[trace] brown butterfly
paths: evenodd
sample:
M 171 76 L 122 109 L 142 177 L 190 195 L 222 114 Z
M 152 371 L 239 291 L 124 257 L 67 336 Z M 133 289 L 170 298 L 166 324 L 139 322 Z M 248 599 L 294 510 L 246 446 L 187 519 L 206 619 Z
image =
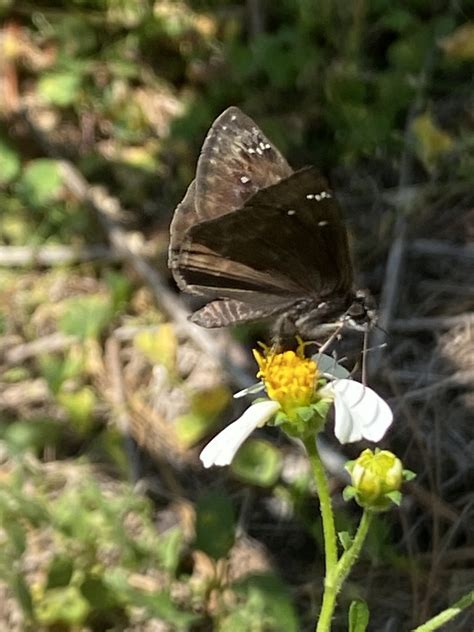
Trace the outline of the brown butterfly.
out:
M 271 318 L 276 319 L 276 336 L 291 336 L 297 332 L 304 337 L 312 337 L 317 325 L 339 321 L 357 329 L 365 329 L 373 317 L 371 299 L 361 290 L 355 291 L 346 229 L 340 209 L 327 182 L 314 166 L 293 171 L 279 151 L 248 116 L 235 107 L 230 107 L 216 119 L 206 137 L 197 165 L 196 176 L 175 211 L 170 230 L 169 266 L 180 289 L 203 297 L 208 302 L 191 316 L 191 321 L 208 328 Z

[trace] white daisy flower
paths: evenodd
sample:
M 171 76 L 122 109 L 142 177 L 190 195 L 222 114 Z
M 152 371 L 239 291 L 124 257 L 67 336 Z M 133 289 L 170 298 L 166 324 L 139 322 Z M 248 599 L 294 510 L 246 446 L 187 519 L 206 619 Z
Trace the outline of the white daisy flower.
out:
M 333 399 L 335 407 L 335 435 L 341 443 L 355 442 L 363 438 L 372 441 L 379 441 L 392 423 L 393 416 L 388 404 L 371 389 L 358 382 L 345 378 L 348 374 L 344 368 L 337 364 L 331 369 L 331 374 L 343 379 L 335 379 L 318 390 L 317 385 L 322 370 L 328 375 L 329 360 L 334 366 L 334 360 L 325 356 L 318 358 L 318 364 L 315 360 L 304 358 L 304 347 L 302 344 L 296 352 L 290 351 L 275 353 L 264 347 L 264 354 L 253 352 L 260 367 L 257 377 L 261 377 L 269 398 L 253 404 L 236 420 L 219 433 L 201 452 L 200 458 L 205 468 L 229 465 L 243 443 L 257 427 L 261 427 L 268 422 L 280 411 L 289 416 L 288 422 L 291 423 L 291 412 L 321 399 Z M 248 392 L 256 392 L 255 387 L 249 387 Z M 242 391 L 237 396 L 242 396 L 248 391 Z

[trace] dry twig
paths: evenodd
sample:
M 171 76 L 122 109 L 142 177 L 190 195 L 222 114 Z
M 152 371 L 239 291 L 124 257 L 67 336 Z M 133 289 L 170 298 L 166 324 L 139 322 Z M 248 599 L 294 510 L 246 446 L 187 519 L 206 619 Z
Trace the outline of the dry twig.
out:
M 64 265 L 81 263 L 94 260 L 113 261 L 117 260 L 118 256 L 109 247 L 102 245 L 86 245 L 78 247 L 63 245 L 46 245 L 41 247 L 27 246 L 0 246 L 0 266 L 12 267 L 17 266 L 27 267 L 44 266 Z

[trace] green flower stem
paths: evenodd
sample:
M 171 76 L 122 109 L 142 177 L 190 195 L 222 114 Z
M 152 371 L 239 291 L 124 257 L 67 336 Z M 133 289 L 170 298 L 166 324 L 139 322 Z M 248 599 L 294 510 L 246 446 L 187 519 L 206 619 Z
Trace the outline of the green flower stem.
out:
M 323 528 L 325 553 L 325 585 L 322 605 L 316 629 L 316 632 L 327 632 L 330 630 L 332 615 L 334 610 L 337 593 L 333 579 L 337 564 L 338 555 L 337 550 L 337 543 L 334 517 L 327 479 L 324 470 L 317 448 L 314 436 L 305 439 L 305 445 L 313 472 L 320 504 Z
M 305 445 L 309 458 L 315 481 L 320 504 L 323 528 L 325 550 L 326 574 L 326 581 L 334 572 L 337 562 L 337 542 L 334 518 L 328 484 L 323 465 L 320 458 L 316 444 L 314 435 L 305 441 Z
M 352 567 L 358 558 L 369 529 L 372 518 L 372 512 L 365 510 L 363 515 L 356 534 L 350 548 L 342 555 L 337 564 L 330 582 L 325 581 L 325 588 L 321 610 L 316 630 L 316 632 L 329 632 L 331 628 L 331 622 L 336 602 L 337 595 L 340 590 Z
M 319 498 L 323 528 L 325 551 L 325 561 L 326 565 L 323 600 L 315 632 L 329 632 L 331 628 L 331 622 L 336 602 L 337 595 L 342 585 L 360 554 L 364 542 L 371 524 L 372 512 L 365 510 L 355 536 L 349 549 L 338 559 L 338 554 L 335 524 L 328 484 L 322 463 L 319 455 L 314 437 L 308 437 L 305 441 L 305 445 L 311 465 Z
M 373 512 L 366 510 L 364 510 L 357 532 L 350 547 L 341 557 L 337 565 L 335 576 L 335 582 L 336 592 L 338 592 L 350 572 L 350 571 L 360 554 L 362 547 L 367 535 L 372 520 Z
M 474 591 L 472 591 L 465 595 L 454 604 L 425 623 L 413 630 L 413 632 L 431 632 L 439 628 L 450 620 L 457 616 L 462 610 L 470 606 L 474 605 Z
M 325 582 L 325 587 L 322 604 L 317 623 L 315 632 L 330 632 L 332 618 L 336 603 L 337 591 L 332 587 L 328 587 L 326 580 Z

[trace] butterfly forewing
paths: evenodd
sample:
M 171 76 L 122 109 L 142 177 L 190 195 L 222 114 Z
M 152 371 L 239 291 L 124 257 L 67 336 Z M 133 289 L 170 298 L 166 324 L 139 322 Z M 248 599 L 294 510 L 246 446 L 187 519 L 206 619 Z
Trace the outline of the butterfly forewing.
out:
M 290 175 L 292 170 L 285 159 L 278 150 L 267 138 L 251 119 L 235 107 L 230 107 L 219 116 L 212 126 L 205 140 L 198 163 L 196 175 L 196 208 L 200 220 L 212 219 L 231 212 L 241 207 L 249 197 L 259 190 L 273 184 Z

